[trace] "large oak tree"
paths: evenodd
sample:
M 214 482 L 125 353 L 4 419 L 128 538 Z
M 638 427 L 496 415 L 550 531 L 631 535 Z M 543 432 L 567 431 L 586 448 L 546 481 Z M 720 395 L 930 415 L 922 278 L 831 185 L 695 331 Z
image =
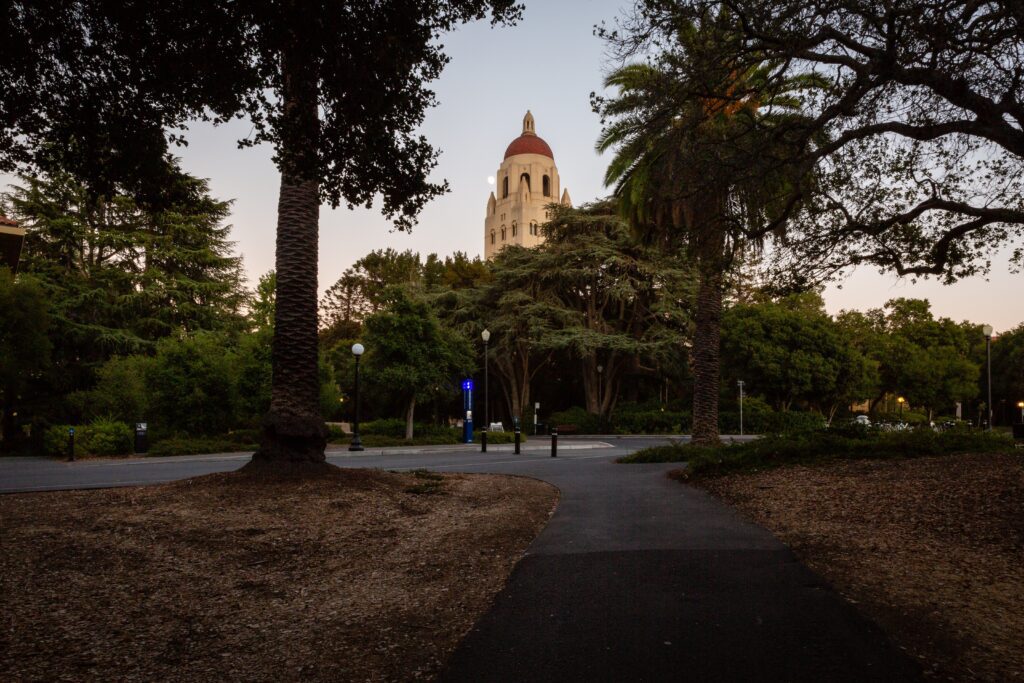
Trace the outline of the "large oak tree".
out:
M 791 207 L 771 223 L 747 230 L 748 237 L 764 234 L 789 219 L 791 241 L 781 264 L 805 279 L 829 277 L 850 264 L 870 264 L 907 276 L 937 276 L 947 281 L 986 271 L 996 250 L 1010 248 L 1018 265 L 1024 257 L 1024 8 L 1018 0 L 900 0 L 888 2 L 841 0 L 640 0 L 630 21 L 629 41 L 619 45 L 627 52 L 670 33 L 681 20 L 724 9 L 737 18 L 739 40 L 717 47 L 721 60 L 738 64 L 771 61 L 778 66 L 762 86 L 768 91 L 794 73 L 814 72 L 829 84 L 806 103 L 813 115 L 785 132 L 804 136 L 827 135 L 828 143 L 807 148 L 808 155 L 792 162 L 815 168 L 820 182 L 814 187 L 795 187 L 778 199 Z M 800 221 L 790 220 L 809 205 L 816 209 Z
M 190 2 L 134 0 L 19 0 L 4 6 L 0 19 L 4 39 L 0 45 L 0 171 L 60 168 L 84 179 L 92 192 L 109 195 L 113 188 L 129 188 L 142 202 L 163 202 L 169 145 L 182 141 L 188 122 L 198 119 L 220 122 L 248 116 L 254 133 L 240 144 L 271 143 L 282 176 L 278 209 L 272 403 L 255 463 L 323 463 L 326 431 L 318 409 L 317 341 L 317 259 L 319 206 L 323 203 L 371 206 L 375 199 L 400 230 L 411 226 L 425 202 L 447 190 L 445 184 L 427 180 L 438 154 L 416 130 L 435 97 L 425 84 L 438 76 L 447 60 L 438 36 L 461 22 L 491 17 L 492 22 L 515 20 L 521 9 L 510 0 L 382 0 L 362 2 L 275 0 Z

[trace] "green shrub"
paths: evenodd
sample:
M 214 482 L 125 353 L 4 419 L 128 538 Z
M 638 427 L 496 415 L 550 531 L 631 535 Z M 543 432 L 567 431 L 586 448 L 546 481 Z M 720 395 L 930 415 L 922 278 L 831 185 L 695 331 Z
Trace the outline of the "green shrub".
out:
M 422 436 L 416 435 L 411 441 L 398 437 L 375 435 L 360 435 L 363 446 L 376 448 L 391 447 L 433 445 L 454 444 L 461 442 L 461 433 L 451 429 L 449 433 Z M 351 440 L 347 438 L 339 442 L 345 444 Z
M 679 442 L 667 444 L 641 449 L 627 456 L 619 458 L 617 462 L 631 464 L 678 462 L 686 462 L 695 452 L 695 447 Z
M 143 355 L 113 357 L 97 369 L 97 385 L 90 391 L 76 392 L 68 400 L 77 407 L 83 417 L 87 419 L 100 417 L 111 418 L 129 423 L 145 419 L 149 412 L 149 399 L 146 384 L 146 374 L 153 363 L 153 359 Z
M 336 443 L 345 442 L 351 437 L 341 427 L 340 425 L 334 424 L 327 424 L 328 432 L 328 443 Z
M 627 404 L 616 409 L 611 418 L 612 432 L 626 434 L 656 434 L 677 433 L 689 428 L 690 418 L 688 413 L 673 411 L 667 411 L 657 406 L 638 406 L 634 404 Z
M 167 337 L 157 343 L 157 352 L 147 372 L 147 384 L 150 392 L 149 406 L 154 422 L 161 422 L 169 429 L 192 436 L 225 434 L 235 423 L 235 411 L 237 391 L 235 356 L 225 335 L 201 332 L 185 338 Z
M 130 426 L 122 422 L 103 419 L 99 419 L 88 425 L 75 427 L 75 455 L 126 455 L 133 453 L 134 443 L 134 432 Z M 72 425 L 56 425 L 50 427 L 44 432 L 43 441 L 44 452 L 49 455 L 63 456 L 67 454 L 68 432 Z
M 406 426 L 405 420 L 394 418 L 389 418 L 363 422 L 360 425 L 360 435 L 371 435 L 388 436 L 398 438 L 404 438 Z
M 514 431 L 506 431 L 504 432 L 488 432 L 488 444 L 509 444 L 514 443 Z M 527 439 L 525 432 L 521 432 L 520 443 L 526 443 Z M 482 437 L 478 434 L 474 434 L 475 441 L 479 443 Z
M 816 412 L 794 411 L 775 411 L 761 415 L 760 428 L 754 433 L 771 434 L 798 434 L 812 432 L 823 429 L 826 425 L 826 421 L 823 415 Z
M 69 425 L 53 425 L 45 430 L 42 441 L 44 453 L 51 456 L 66 455 L 67 451 L 68 437 L 68 430 L 73 426 Z M 76 452 L 78 452 L 78 446 L 76 443 Z
M 819 413 L 799 410 L 783 411 L 775 411 L 762 399 L 756 396 L 749 396 L 744 399 L 743 412 L 743 425 L 745 434 L 789 434 L 804 433 L 824 428 L 826 424 L 824 416 Z M 738 405 L 719 411 L 719 427 L 722 434 L 739 434 L 739 414 Z
M 84 438 L 82 444 L 83 451 L 88 454 L 95 455 L 124 455 L 131 454 L 134 449 L 134 430 L 125 423 L 102 419 L 97 419 L 84 429 Z
M 259 443 L 261 435 L 261 430 L 257 429 L 237 429 L 228 433 L 226 439 L 232 442 L 240 444 L 254 444 Z
M 919 424 L 928 422 L 927 414 L 923 412 L 917 412 L 908 410 L 904 410 L 901 414 L 899 411 L 887 412 L 878 412 L 871 415 L 871 419 L 873 423 L 892 423 L 905 422 L 911 424 Z
M 595 434 L 604 432 L 600 417 L 592 413 L 587 412 L 584 408 L 577 406 L 563 411 L 556 412 L 551 414 L 548 421 L 549 428 L 569 426 L 574 427 L 576 433 L 585 434 Z
M 406 423 L 404 419 L 390 418 L 360 423 L 360 435 L 385 436 L 400 439 L 404 439 L 406 431 Z M 449 426 L 423 423 L 415 423 L 413 433 L 415 438 L 422 437 L 453 438 L 457 440 L 461 430 Z

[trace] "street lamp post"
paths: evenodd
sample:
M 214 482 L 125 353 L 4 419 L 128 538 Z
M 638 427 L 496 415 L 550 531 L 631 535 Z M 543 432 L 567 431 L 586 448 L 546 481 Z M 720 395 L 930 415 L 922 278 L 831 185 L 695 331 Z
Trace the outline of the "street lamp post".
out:
M 489 365 L 488 354 L 488 347 L 491 334 L 485 327 L 481 334 L 485 349 L 484 355 L 485 385 L 484 383 L 485 393 L 484 401 L 485 415 L 485 423 L 482 430 L 481 437 L 481 452 L 487 452 L 487 436 L 490 423 L 489 416 L 489 393 L 488 370 Z
M 739 432 L 740 436 L 744 436 L 743 413 L 743 408 L 744 388 L 745 382 L 742 380 L 738 380 L 737 383 L 739 390 Z
M 1024 425 L 1024 400 L 1020 401 L 1018 401 L 1017 406 L 1020 410 L 1021 416 L 1021 424 Z
M 992 406 L 991 358 L 991 341 L 993 330 L 992 325 L 986 324 L 981 328 L 986 339 L 986 347 L 987 387 L 987 401 L 986 405 L 987 419 L 987 430 L 992 431 L 992 417 L 993 413 Z
M 902 424 L 903 406 L 905 402 L 905 398 L 901 396 L 897 398 L 897 402 L 899 406 L 899 419 Z
M 360 358 L 364 351 L 364 347 L 360 343 L 356 343 L 352 346 L 351 350 L 355 358 L 355 407 L 353 429 L 353 437 L 348 451 L 364 451 L 359 433 L 359 424 L 361 403 L 360 399 L 359 376 L 359 368 Z
M 603 422 L 603 398 L 602 394 L 603 390 L 603 365 L 598 364 L 596 368 L 598 375 L 598 413 L 600 419 L 601 417 Z M 602 425 L 602 432 L 603 430 L 603 423 Z

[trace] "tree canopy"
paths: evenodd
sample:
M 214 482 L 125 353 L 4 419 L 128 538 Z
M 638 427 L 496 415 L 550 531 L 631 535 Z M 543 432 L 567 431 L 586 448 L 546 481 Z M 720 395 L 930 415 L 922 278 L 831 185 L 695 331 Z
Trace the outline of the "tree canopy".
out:
M 388 289 L 385 295 L 386 307 L 367 318 L 365 335 L 367 383 L 381 393 L 393 395 L 403 404 L 406 421 L 406 439 L 413 439 L 414 412 L 416 404 L 444 392 L 451 393 L 453 380 L 472 369 L 474 356 L 467 338 L 455 334 L 441 325 L 433 311 L 425 301 L 416 299 L 399 286 Z
M 934 275 L 948 281 L 987 270 L 992 253 L 1011 245 L 1018 265 L 1024 253 L 1020 244 L 1024 222 L 1024 20 L 1016 0 L 977 3 L 966 0 L 908 0 L 896 3 L 867 3 L 856 0 L 789 0 L 767 3 L 756 0 L 641 0 L 627 25 L 635 30 L 619 33 L 618 49 L 628 54 L 672 34 L 679 22 L 723 10 L 736 18 L 736 40 L 720 42 L 715 48 L 724 63 L 747 65 L 771 63 L 773 68 L 751 97 L 774 92 L 796 73 L 813 73 L 826 86 L 809 93 L 804 104 L 811 116 L 780 129 L 785 135 L 822 141 L 792 163 L 815 170 L 817 184 L 794 186 L 778 193 L 777 200 L 785 208 L 774 221 L 747 230 L 748 236 L 762 235 L 789 221 L 789 248 L 780 254 L 779 272 L 801 280 L 826 278 L 850 264 L 867 263 L 905 275 Z

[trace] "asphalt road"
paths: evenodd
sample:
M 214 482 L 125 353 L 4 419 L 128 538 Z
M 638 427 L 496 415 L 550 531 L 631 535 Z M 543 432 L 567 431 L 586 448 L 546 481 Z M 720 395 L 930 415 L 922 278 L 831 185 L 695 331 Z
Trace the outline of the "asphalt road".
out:
M 451 681 L 916 681 L 918 667 L 889 642 L 881 631 L 861 616 L 766 530 L 750 523 L 703 492 L 664 477 L 675 465 L 618 465 L 615 457 L 663 440 L 561 438 L 558 458 L 550 458 L 546 441 L 532 440 L 518 457 L 506 446 L 492 446 L 486 455 L 471 447 L 444 447 L 350 455 L 346 450 L 329 453 L 330 461 L 340 466 L 501 473 L 536 477 L 559 487 L 561 494 L 555 515 L 529 548 L 492 607 L 459 646 L 442 678 Z M 241 467 L 248 455 L 231 455 L 66 463 L 37 459 L 0 459 L 0 492 L 131 485 L 161 482 Z

